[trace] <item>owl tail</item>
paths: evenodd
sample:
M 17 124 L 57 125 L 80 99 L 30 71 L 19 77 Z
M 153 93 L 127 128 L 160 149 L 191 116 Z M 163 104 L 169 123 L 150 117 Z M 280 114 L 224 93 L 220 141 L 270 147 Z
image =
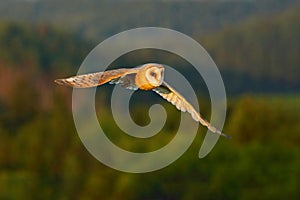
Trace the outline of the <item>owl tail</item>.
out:
M 99 81 L 101 77 L 102 73 L 103 72 L 98 72 L 100 73 L 83 74 L 85 75 L 74 76 L 69 78 L 63 79 L 56 79 L 54 82 L 60 85 L 68 86 L 76 88 L 86 88 L 95 87 L 99 85 L 100 85 Z

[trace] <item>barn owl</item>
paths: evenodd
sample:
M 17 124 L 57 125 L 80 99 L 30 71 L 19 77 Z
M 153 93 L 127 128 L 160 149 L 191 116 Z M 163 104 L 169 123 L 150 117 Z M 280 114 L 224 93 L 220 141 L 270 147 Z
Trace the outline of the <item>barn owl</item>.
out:
M 136 90 L 138 89 L 143 90 L 152 90 L 171 103 L 180 111 L 190 113 L 193 119 L 209 129 L 212 132 L 228 138 L 231 136 L 226 135 L 210 124 L 207 120 L 203 118 L 201 114 L 197 112 L 194 108 L 186 99 L 167 83 L 164 80 L 164 66 L 160 64 L 153 63 L 149 63 L 135 68 L 124 68 L 94 73 L 79 75 L 64 79 L 56 79 L 55 82 L 57 84 L 69 86 L 77 88 L 84 88 L 95 87 L 104 84 L 108 82 L 112 84 L 119 84 L 123 87 L 127 89 Z

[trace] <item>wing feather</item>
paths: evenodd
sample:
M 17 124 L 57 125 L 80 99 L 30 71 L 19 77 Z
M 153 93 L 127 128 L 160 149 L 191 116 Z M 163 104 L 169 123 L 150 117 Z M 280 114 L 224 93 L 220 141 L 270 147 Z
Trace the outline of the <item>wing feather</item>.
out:
M 205 119 L 201 116 L 201 114 L 197 112 L 191 104 L 181 95 L 174 89 L 165 82 L 164 81 L 162 85 L 158 87 L 153 89 L 153 90 L 165 99 L 174 105 L 179 110 L 183 112 L 187 112 L 191 114 L 192 118 L 196 121 L 201 123 L 202 125 L 207 127 L 208 129 L 214 133 L 221 135 L 227 138 L 231 137 L 223 133 L 213 126 Z
M 69 86 L 77 88 L 83 88 L 96 87 L 96 86 L 104 84 L 111 81 L 115 83 L 119 83 L 117 82 L 121 77 L 125 77 L 128 74 L 136 73 L 137 70 L 133 68 L 132 69 L 120 68 L 122 69 L 110 70 L 102 72 L 92 73 L 75 76 L 69 78 L 63 79 L 56 79 L 55 81 L 57 84 Z

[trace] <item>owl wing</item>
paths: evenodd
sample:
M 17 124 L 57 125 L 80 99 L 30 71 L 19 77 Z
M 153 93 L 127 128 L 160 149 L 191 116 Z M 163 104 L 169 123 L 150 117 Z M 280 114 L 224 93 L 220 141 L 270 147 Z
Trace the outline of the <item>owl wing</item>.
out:
M 214 133 L 221 135 L 227 138 L 231 138 L 231 137 L 223 133 L 213 126 L 205 119 L 201 116 L 201 114 L 197 112 L 191 104 L 181 95 L 174 89 L 165 82 L 163 82 L 161 86 L 158 87 L 153 89 L 153 90 L 165 99 L 174 105 L 177 109 L 183 111 L 181 112 L 186 112 L 186 111 L 191 114 L 192 118 L 196 121 L 201 123 L 202 125 L 207 127 L 208 129 Z
M 56 79 L 55 81 L 57 84 L 69 86 L 77 88 L 83 88 L 96 87 L 96 86 L 104 84 L 108 82 L 119 84 L 124 87 L 130 89 L 135 89 L 132 81 L 131 76 L 126 76 L 132 74 L 135 76 L 136 72 L 137 74 L 137 69 L 133 68 L 132 69 L 120 68 L 122 69 L 110 70 L 102 72 L 101 72 L 86 74 L 75 76 L 69 78 L 63 79 Z

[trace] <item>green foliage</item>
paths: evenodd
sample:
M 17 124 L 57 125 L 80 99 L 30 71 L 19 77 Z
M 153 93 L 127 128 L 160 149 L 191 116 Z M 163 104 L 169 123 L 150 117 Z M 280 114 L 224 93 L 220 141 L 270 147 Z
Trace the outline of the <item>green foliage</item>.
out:
M 263 97 L 258 98 L 254 98 L 250 96 L 246 96 L 237 103 L 233 109 L 230 120 L 231 124 L 228 128 L 233 135 L 237 135 L 236 139 L 242 143 L 248 143 L 254 140 L 254 141 L 258 139 L 266 143 L 270 143 L 279 142 L 288 145 L 299 144 L 300 138 L 297 132 L 300 128 L 298 121 L 300 113 L 298 107 L 299 102 L 297 98 L 293 97 L 294 96 L 284 98 L 280 97 L 271 97 L 267 98 Z M 247 126 L 250 122 L 252 126 Z M 288 125 L 288 129 L 287 127 L 282 125 Z
M 32 112 L 25 109 L 21 115 L 30 114 L 28 119 L 23 123 L 16 126 L 12 135 L 10 125 L 2 124 L 0 130 L 0 197 L 6 199 L 71 199 L 116 199 L 120 198 L 131 199 L 251 199 L 282 199 L 287 198 L 296 200 L 299 195 L 298 185 L 300 172 L 299 139 L 299 123 L 300 117 L 299 108 L 300 96 L 287 97 L 275 96 L 265 97 L 245 96 L 229 102 L 230 108 L 230 113 L 226 124 L 225 131 L 234 137 L 230 140 L 221 138 L 211 153 L 201 161 L 197 156 L 203 138 L 204 128 L 199 129 L 199 133 L 191 147 L 181 158 L 171 165 L 159 171 L 143 174 L 130 174 L 118 172 L 102 165 L 86 151 L 78 137 L 73 123 L 70 108 L 65 99 L 70 97 L 62 93 L 63 89 L 57 89 L 53 91 L 53 106 L 46 112 Z M 117 140 L 118 145 L 132 149 L 139 149 L 142 145 L 146 151 L 171 139 L 168 125 L 163 134 L 151 141 L 138 143 L 123 136 Z M 114 122 L 108 117 L 104 119 L 104 124 L 110 131 L 119 132 Z M 176 116 L 178 111 L 167 108 L 171 115 Z M 103 115 L 109 116 L 108 111 L 102 106 Z M 176 123 L 176 117 L 172 117 L 168 123 Z M 28 91 L 31 87 L 24 87 L 23 91 Z M 41 110 L 40 104 L 36 104 L 37 110 Z M 7 115 L 5 120 L 10 120 L 11 115 Z M 25 95 L 23 99 L 31 98 Z

